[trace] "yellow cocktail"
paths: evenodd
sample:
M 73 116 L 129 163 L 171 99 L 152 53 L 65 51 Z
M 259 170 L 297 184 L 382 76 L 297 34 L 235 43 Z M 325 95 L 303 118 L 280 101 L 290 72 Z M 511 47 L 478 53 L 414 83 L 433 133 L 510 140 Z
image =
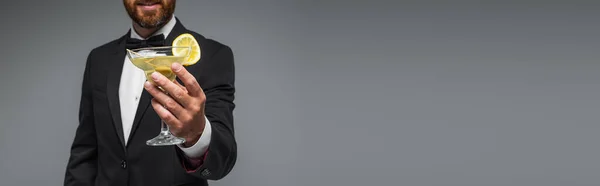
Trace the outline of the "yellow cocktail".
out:
M 145 57 L 135 58 L 131 59 L 132 63 L 137 67 L 144 71 L 148 81 L 154 84 L 150 75 L 155 71 L 160 73 L 172 81 L 177 77 L 171 70 L 171 66 L 173 63 L 182 62 L 185 57 L 183 56 L 157 56 L 155 57 Z
M 160 73 L 172 81 L 176 79 L 176 74 L 172 72 L 171 67 L 172 63 L 185 63 L 190 53 L 191 47 L 180 47 L 166 46 L 164 47 L 155 47 L 143 48 L 131 50 L 127 50 L 127 56 L 134 65 L 144 71 L 148 81 L 155 85 L 156 85 L 150 76 L 153 72 L 158 72 Z M 161 131 L 158 136 L 147 141 L 146 144 L 152 146 L 158 146 L 182 144 L 186 141 L 182 138 L 180 138 L 172 135 L 169 130 L 167 125 L 161 119 Z

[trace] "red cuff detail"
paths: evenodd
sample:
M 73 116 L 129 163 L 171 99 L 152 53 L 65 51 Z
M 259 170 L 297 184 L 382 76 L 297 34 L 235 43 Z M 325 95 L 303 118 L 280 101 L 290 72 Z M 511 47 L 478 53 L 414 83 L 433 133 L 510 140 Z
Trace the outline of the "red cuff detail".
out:
M 184 160 L 183 165 L 183 166 L 187 173 L 192 173 L 196 171 L 202 166 L 205 161 L 209 150 L 207 149 L 204 155 L 198 158 L 191 158 L 184 155 L 187 161 Z

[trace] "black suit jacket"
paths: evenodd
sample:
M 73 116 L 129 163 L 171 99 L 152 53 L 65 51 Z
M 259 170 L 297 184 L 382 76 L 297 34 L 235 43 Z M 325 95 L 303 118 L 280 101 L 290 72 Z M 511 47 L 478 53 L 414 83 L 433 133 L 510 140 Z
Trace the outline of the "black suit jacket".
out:
M 207 39 L 201 35 L 186 29 L 179 20 L 165 41 L 168 45 L 181 33 L 190 33 L 195 37 L 201 47 L 201 59 L 194 65 L 185 68 L 193 74 L 206 94 L 205 113 L 212 125 L 212 138 L 203 165 L 194 172 L 189 173 L 183 168 L 187 160 L 177 146 L 153 147 L 145 145 L 145 141 L 156 136 L 160 130 L 160 119 L 150 104 L 151 96 L 144 90 L 141 97 L 127 145 L 125 147 L 120 112 L 118 90 L 125 54 L 125 41 L 129 37 L 129 33 L 120 38 L 92 50 L 88 56 L 82 85 L 82 91 L 79 114 L 79 123 L 71 149 L 64 184 L 68 186 L 85 185 L 107 186 L 192 185 L 207 185 L 207 180 L 221 179 L 231 171 L 236 161 L 237 153 L 232 114 L 234 107 L 234 61 L 232 51 L 229 47 L 213 40 Z

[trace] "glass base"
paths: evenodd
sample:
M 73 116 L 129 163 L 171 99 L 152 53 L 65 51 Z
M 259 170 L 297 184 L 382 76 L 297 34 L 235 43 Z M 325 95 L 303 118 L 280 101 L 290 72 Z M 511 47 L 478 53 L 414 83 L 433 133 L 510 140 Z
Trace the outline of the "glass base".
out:
M 147 145 L 152 146 L 162 146 L 175 145 L 182 144 L 186 141 L 182 138 L 176 137 L 170 134 L 171 133 L 166 133 L 166 134 L 162 132 L 159 135 L 154 138 L 147 141 L 146 142 Z

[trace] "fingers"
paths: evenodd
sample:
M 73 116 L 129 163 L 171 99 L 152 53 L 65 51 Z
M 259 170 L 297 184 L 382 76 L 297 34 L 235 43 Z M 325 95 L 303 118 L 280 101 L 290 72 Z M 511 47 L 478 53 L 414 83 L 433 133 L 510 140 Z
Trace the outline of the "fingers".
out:
M 182 124 L 171 112 L 162 106 L 163 105 L 156 100 L 157 99 L 152 99 L 151 102 L 151 104 L 158 116 L 167 124 L 171 127 L 174 128 L 181 128 Z
M 196 97 L 197 96 L 202 95 L 202 90 L 194 76 L 187 71 L 182 65 L 177 63 L 173 63 L 171 67 L 173 72 L 175 72 L 175 73 L 183 83 L 187 89 L 188 93 L 192 96 Z
M 159 73 L 158 72 L 154 72 L 151 76 L 156 84 L 167 92 L 172 98 L 183 106 L 185 107 L 189 104 L 190 98 L 187 93 L 176 84 L 171 81 Z M 161 99 L 158 100 L 162 103 Z
M 176 101 L 170 96 L 166 94 L 160 90 L 155 86 L 148 82 L 145 82 L 144 85 L 145 89 L 155 98 L 152 100 L 156 100 L 161 106 L 161 108 L 165 109 L 171 113 L 173 113 L 178 118 L 184 115 L 184 108 Z M 173 84 L 173 86 L 177 86 L 175 85 Z
M 184 92 L 188 93 L 187 88 L 179 83 L 178 81 L 174 81 L 174 83 L 180 87 L 180 88 L 184 90 Z

